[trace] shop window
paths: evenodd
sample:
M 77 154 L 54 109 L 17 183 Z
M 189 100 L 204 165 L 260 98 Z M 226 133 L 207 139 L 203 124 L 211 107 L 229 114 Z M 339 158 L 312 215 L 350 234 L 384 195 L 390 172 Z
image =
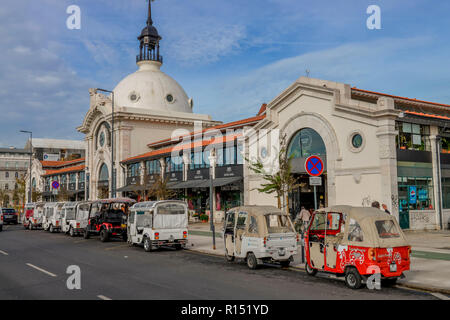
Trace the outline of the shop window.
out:
M 84 172 L 80 172 L 79 175 L 79 182 L 84 182 L 85 180 L 85 173 Z
M 182 172 L 183 170 L 183 161 L 182 156 L 177 156 L 173 157 L 166 157 L 165 161 L 166 163 L 166 167 L 165 171 L 168 173 L 169 172 Z
M 209 150 L 205 151 L 200 151 L 191 153 L 191 160 L 190 169 L 195 169 L 208 168 L 209 166 Z
M 152 160 L 146 161 L 147 174 L 149 175 L 154 174 L 159 174 L 161 170 L 161 167 L 159 159 L 155 159 L 157 160 Z
M 397 140 L 397 148 L 407 150 L 431 151 L 429 136 L 430 135 L 429 126 L 422 125 L 404 122 L 396 122 L 396 129 L 399 133 Z
M 141 163 L 136 163 L 128 165 L 127 170 L 127 177 L 135 177 L 139 176 L 140 164 Z
M 73 173 L 69 175 L 69 182 L 71 183 L 75 183 L 76 181 L 76 175 L 77 174 Z
M 399 210 L 399 211 L 418 210 L 429 210 L 434 209 L 434 203 L 433 182 L 431 177 L 398 177 Z

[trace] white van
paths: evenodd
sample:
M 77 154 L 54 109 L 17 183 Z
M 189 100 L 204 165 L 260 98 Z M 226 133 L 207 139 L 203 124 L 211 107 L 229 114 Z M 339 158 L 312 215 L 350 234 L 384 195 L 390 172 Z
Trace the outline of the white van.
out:
M 61 230 L 61 213 L 64 202 L 54 202 L 50 203 L 46 203 L 44 207 L 43 229 L 52 233 Z
M 38 202 L 34 204 L 34 206 L 33 215 L 29 217 L 28 225 L 28 229 L 31 230 L 35 229 L 42 228 L 43 219 L 44 215 L 44 207 L 45 203 L 43 202 Z
M 91 202 L 86 201 L 84 202 L 79 202 L 76 204 L 75 215 L 74 219 L 70 220 L 69 223 L 69 228 L 68 232 L 71 237 L 73 237 L 77 235 L 82 235 L 88 223 L 89 209 L 90 211 Z
M 182 201 L 168 200 L 166 201 L 154 201 L 137 203 L 131 207 L 128 219 L 128 242 L 131 244 L 143 244 L 145 251 L 149 252 L 162 246 L 170 246 L 174 247 L 178 250 L 184 248 L 188 241 L 188 210 L 187 205 Z
M 61 231 L 65 233 L 69 232 L 71 226 L 70 222 L 74 220 L 75 220 L 76 214 L 76 209 L 78 202 L 65 202 L 62 208 L 61 215 Z

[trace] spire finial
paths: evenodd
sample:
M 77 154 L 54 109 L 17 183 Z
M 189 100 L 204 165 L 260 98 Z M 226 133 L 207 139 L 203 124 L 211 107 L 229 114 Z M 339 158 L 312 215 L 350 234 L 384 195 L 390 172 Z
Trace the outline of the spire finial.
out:
M 155 0 L 147 0 L 149 5 L 148 6 L 148 16 L 147 25 L 151 25 L 153 24 L 151 12 L 151 2 Z

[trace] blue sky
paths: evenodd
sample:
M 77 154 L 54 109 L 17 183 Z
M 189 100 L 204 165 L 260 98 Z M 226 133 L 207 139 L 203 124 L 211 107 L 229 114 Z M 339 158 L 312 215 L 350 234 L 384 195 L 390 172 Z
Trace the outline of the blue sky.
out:
M 309 69 L 311 77 L 348 83 L 360 88 L 450 104 L 450 35 L 450 2 L 417 0 L 343 0 L 339 1 L 273 0 L 157 0 L 153 5 L 153 21 L 163 38 L 161 45 L 165 61 L 163 71 L 175 78 L 195 101 L 194 112 L 211 114 L 215 120 L 227 122 L 255 115 L 261 104 L 271 100 Z M 89 107 L 88 88 L 97 87 L 112 89 L 124 77 L 136 70 L 135 57 L 138 50 L 137 36 L 146 23 L 146 0 L 2 0 L 0 11 L 0 146 L 23 146 L 26 138 L 19 130 L 32 130 L 35 137 L 70 139 L 83 139 L 82 135 L 76 131 Z M 67 7 L 72 4 L 79 5 L 82 13 L 81 31 L 66 29 Z M 381 7 L 382 30 L 366 29 L 367 7 L 373 3 Z

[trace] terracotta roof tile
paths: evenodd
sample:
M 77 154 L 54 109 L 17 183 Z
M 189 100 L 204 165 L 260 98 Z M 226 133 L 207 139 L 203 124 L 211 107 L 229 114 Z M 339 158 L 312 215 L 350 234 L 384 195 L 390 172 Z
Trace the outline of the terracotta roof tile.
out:
M 81 158 L 72 160 L 64 161 L 40 161 L 43 167 L 62 167 L 78 163 L 86 161 L 85 160 L 85 158 Z
M 75 172 L 83 171 L 85 169 L 85 165 L 84 164 L 82 165 L 74 166 L 61 169 L 57 170 L 46 170 L 44 176 L 55 175 L 64 173 Z

